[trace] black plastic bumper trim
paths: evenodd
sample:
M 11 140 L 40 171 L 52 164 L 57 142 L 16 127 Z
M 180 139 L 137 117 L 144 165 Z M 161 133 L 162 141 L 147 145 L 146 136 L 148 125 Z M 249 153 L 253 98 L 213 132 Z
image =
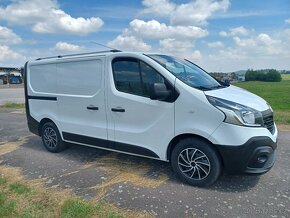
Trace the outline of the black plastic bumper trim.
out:
M 41 100 L 42 100 L 57 101 L 57 97 L 45 96 L 28 96 L 28 99 Z
M 112 149 L 117 151 L 126 152 L 139 155 L 155 158 L 160 158 L 157 154 L 150 150 L 146 148 L 140 147 L 140 146 L 123 143 L 102 139 L 86 136 L 70 133 L 66 132 L 62 132 L 63 138 L 68 141 L 73 142 L 99 147 L 106 149 Z
M 270 137 L 259 136 L 258 137 L 254 137 L 248 140 L 245 144 L 237 146 L 235 145 L 215 145 L 221 155 L 224 166 L 226 172 L 230 174 L 239 174 L 243 173 L 250 174 L 261 174 L 265 173 L 271 169 L 274 164 L 275 160 L 275 150 L 277 147 L 277 143 L 273 142 Z M 257 165 L 253 168 L 253 162 L 259 152 L 264 152 L 266 148 L 269 151 L 268 156 L 268 160 L 263 164 Z

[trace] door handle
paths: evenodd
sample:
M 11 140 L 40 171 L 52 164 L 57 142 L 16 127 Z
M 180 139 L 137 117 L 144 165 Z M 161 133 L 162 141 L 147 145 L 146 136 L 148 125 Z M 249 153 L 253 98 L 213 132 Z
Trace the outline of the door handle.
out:
M 90 110 L 98 110 L 100 108 L 93 106 L 87 106 L 87 109 Z
M 125 109 L 121 108 L 111 108 L 111 111 L 114 112 L 125 112 Z

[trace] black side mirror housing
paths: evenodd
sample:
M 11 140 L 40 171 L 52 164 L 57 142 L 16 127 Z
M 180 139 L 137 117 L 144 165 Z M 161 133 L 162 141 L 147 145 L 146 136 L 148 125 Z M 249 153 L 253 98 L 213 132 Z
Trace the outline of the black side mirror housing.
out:
M 171 91 L 167 89 L 166 85 L 163 83 L 155 83 L 151 85 L 150 99 L 155 100 L 164 100 L 168 98 L 170 96 L 171 92 Z
M 230 80 L 226 79 L 225 81 L 224 79 L 224 84 L 227 86 L 231 85 L 230 84 Z

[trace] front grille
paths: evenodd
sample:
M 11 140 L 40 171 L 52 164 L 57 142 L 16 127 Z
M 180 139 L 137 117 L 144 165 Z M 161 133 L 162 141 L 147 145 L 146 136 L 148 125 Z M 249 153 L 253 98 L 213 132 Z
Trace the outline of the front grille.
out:
M 268 129 L 273 135 L 274 132 L 274 124 L 273 113 L 272 111 L 268 112 L 270 111 L 264 111 L 266 112 L 262 113 L 263 115 L 263 119 L 264 127 Z

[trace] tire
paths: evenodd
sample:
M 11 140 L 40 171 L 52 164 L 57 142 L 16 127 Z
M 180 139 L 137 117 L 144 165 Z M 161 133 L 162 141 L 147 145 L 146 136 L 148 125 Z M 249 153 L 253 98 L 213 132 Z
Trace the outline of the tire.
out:
M 41 135 L 43 144 L 48 151 L 53 153 L 57 153 L 63 151 L 65 148 L 65 144 L 62 140 L 59 132 L 57 127 L 56 126 L 53 122 L 46 122 L 42 127 Z
M 210 143 L 197 138 L 187 138 L 179 141 L 173 150 L 171 156 L 171 164 L 174 172 L 182 181 L 191 185 L 196 186 L 203 187 L 212 185 L 218 178 L 221 172 L 221 162 L 219 156 L 215 150 L 211 147 Z

